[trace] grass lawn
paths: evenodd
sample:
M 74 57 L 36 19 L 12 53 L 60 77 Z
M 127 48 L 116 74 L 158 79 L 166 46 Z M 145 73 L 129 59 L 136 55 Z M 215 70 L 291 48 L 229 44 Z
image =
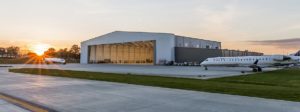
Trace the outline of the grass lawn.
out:
M 85 79 L 105 81 L 125 83 L 131 84 L 151 86 L 171 88 L 200 91 L 238 95 L 258 97 L 264 98 L 277 99 L 292 101 L 296 101 L 300 102 L 300 69 L 288 69 L 269 72 L 261 73 L 250 75 L 238 76 L 205 80 L 198 79 L 178 78 L 155 76 L 129 75 L 108 73 L 92 72 L 76 71 L 62 70 L 48 69 L 26 68 L 20 69 L 9 69 L 10 72 L 30 74 L 55 76 Z

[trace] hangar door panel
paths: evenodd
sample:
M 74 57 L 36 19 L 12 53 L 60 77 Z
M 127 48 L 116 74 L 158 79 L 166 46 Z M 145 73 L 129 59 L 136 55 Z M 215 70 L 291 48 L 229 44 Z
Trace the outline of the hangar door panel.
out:
M 155 41 L 138 41 L 140 42 L 136 42 L 120 43 L 110 44 L 94 45 L 89 47 L 90 51 L 89 58 L 89 63 L 106 63 L 125 64 L 153 64 L 154 62 L 154 50 Z

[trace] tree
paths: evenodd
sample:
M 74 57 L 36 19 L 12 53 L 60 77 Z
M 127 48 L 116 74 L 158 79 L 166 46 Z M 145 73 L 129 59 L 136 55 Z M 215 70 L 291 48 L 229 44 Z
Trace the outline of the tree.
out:
M 46 50 L 44 54 L 47 56 L 54 57 L 57 55 L 55 54 L 57 54 L 55 49 L 53 48 L 49 48 L 47 51 Z
M 14 58 L 18 57 L 20 53 L 20 48 L 16 46 L 14 46 L 13 49 L 13 54 Z
M 7 51 L 8 56 L 12 58 L 16 58 L 19 54 L 20 48 L 16 46 L 11 46 L 6 49 Z
M 27 55 L 31 58 L 39 56 L 35 53 L 33 52 L 32 52 L 28 52 Z
M 69 53 L 67 48 L 63 48 L 65 49 L 60 49 L 57 53 L 57 57 L 61 58 L 65 58 L 65 59 L 69 58 Z
M 71 58 L 77 59 L 81 58 L 79 57 L 80 55 L 80 47 L 77 45 L 72 45 L 72 46 L 69 51 L 69 52 L 71 56 Z
M 1 57 L 5 57 L 4 56 L 6 53 L 6 49 L 2 47 L 0 47 L 0 53 Z

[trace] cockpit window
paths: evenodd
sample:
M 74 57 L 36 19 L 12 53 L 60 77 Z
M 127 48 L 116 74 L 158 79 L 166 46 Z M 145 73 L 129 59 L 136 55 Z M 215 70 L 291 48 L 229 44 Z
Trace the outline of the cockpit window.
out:
M 207 61 L 208 61 L 208 59 L 204 60 Z

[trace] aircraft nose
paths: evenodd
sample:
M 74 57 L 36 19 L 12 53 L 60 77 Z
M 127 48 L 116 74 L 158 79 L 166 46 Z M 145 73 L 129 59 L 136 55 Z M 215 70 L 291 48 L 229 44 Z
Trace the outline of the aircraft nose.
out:
M 199 64 L 202 66 L 206 65 L 206 62 L 204 61 Z
M 283 61 L 287 60 L 291 60 L 292 58 L 288 56 L 283 56 Z

